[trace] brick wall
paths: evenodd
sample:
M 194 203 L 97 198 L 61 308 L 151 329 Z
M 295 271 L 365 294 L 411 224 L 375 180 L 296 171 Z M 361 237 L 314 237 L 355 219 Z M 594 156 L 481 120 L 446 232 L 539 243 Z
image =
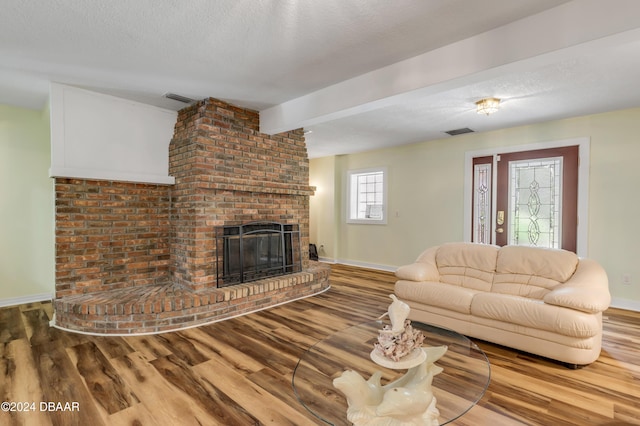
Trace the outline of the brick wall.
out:
M 170 174 L 175 177 L 176 183 L 172 190 L 172 211 L 171 258 L 172 272 L 175 280 L 194 289 L 216 286 L 216 251 L 213 227 L 225 225 L 236 225 L 254 221 L 271 221 L 285 223 L 297 223 L 300 227 L 303 270 L 308 266 L 309 220 L 309 197 L 315 190 L 309 186 L 308 158 L 302 129 L 271 136 L 259 133 L 259 112 L 236 107 L 210 97 L 180 111 L 170 147 Z
M 55 182 L 56 202 L 56 248 L 56 297 L 87 293 L 166 282 L 169 278 L 169 231 L 170 187 L 166 186 L 103 181 L 58 178 Z
M 56 203 L 56 326 L 82 332 L 107 334 L 156 333 L 215 321 L 321 292 L 329 287 L 329 267 L 308 260 L 309 222 L 309 198 L 315 190 L 308 185 L 308 161 L 302 129 L 272 136 L 258 133 L 258 112 L 238 108 L 214 99 L 207 99 L 180 111 L 169 153 L 170 173 L 177 180 L 174 186 L 91 180 L 58 178 L 55 183 Z M 216 288 L 215 226 L 246 224 L 252 221 L 270 221 L 300 225 L 302 272 L 224 288 Z

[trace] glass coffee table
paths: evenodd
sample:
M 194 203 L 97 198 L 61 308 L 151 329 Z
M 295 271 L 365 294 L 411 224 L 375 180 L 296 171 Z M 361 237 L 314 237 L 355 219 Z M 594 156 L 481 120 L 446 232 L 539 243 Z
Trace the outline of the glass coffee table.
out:
M 333 425 L 351 425 L 347 418 L 347 402 L 345 396 L 333 386 L 333 380 L 338 377 L 346 370 L 354 370 L 367 380 L 375 371 L 382 371 L 382 385 L 397 379 L 407 371 L 383 368 L 370 359 L 370 354 L 384 323 L 379 320 L 358 325 L 336 332 L 313 346 L 302 355 L 293 373 L 292 385 L 298 399 L 312 414 L 325 423 Z M 483 351 L 465 336 L 453 331 L 417 322 L 411 322 L 412 328 L 421 330 L 425 337 L 423 347 L 444 345 L 448 347 L 446 354 L 435 363 L 445 370 L 434 377 L 432 386 L 440 414 L 439 424 L 444 425 L 460 417 L 475 405 L 484 394 L 490 381 L 490 364 Z

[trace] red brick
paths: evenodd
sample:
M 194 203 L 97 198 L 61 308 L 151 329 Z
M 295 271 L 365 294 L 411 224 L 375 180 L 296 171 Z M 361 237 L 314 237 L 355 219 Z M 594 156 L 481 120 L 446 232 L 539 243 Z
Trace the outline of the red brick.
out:
M 76 179 L 56 179 L 56 298 L 81 292 L 88 294 L 113 289 L 160 286 L 172 282 L 203 292 L 216 290 L 215 252 L 216 248 L 212 230 L 216 226 L 262 220 L 300 224 L 303 271 L 308 267 L 309 197 L 316 189 L 308 185 L 308 161 L 302 129 L 271 136 L 259 133 L 259 114 L 255 111 L 239 108 L 215 99 L 206 99 L 180 111 L 169 150 L 170 175 L 175 176 L 176 184 L 171 186 Z M 164 303 L 142 299 L 138 303 L 124 302 L 119 305 L 95 305 L 95 312 L 148 314 L 181 310 L 181 323 L 192 314 L 189 310 L 198 309 L 196 321 L 206 321 L 210 304 L 223 300 L 223 291 L 204 295 L 158 295 Z M 281 280 L 258 288 L 250 287 L 254 293 L 294 285 Z M 132 324 L 100 324 L 103 330 L 133 329 Z M 153 327 L 138 322 L 140 330 L 170 326 L 160 322 Z M 270 303 L 265 299 L 255 299 L 260 303 Z M 248 289 L 233 294 L 248 294 Z

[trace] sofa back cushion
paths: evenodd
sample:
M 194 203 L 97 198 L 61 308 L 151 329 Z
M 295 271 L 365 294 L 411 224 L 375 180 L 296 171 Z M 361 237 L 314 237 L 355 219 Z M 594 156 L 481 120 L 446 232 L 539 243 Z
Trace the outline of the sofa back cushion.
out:
M 483 291 L 491 291 L 496 263 L 498 247 L 490 245 L 467 243 L 450 243 L 439 246 L 436 255 L 436 263 L 440 276 L 440 282 Z
M 556 286 L 568 280 L 575 273 L 579 260 L 576 254 L 569 251 L 521 246 L 503 246 L 497 254 L 496 272 L 491 292 L 516 295 L 537 299 L 541 299 Z

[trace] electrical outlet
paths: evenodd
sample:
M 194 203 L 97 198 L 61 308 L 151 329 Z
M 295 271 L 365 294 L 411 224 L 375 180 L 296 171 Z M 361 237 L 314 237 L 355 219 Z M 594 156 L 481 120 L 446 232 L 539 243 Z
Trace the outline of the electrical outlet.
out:
M 627 273 L 624 273 L 622 276 L 622 284 L 626 285 L 630 285 L 632 281 L 631 275 Z

